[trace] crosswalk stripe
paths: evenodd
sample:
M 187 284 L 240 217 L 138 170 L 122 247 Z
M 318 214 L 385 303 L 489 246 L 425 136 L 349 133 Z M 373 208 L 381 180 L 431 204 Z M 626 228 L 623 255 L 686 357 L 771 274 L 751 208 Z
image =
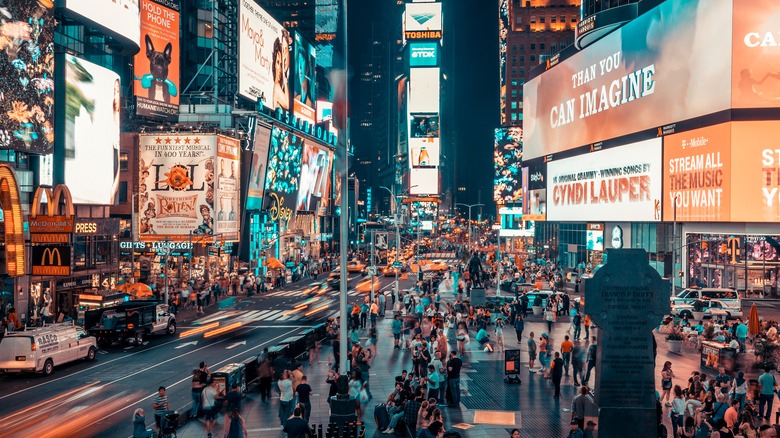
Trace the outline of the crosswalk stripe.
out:
M 253 319 L 257 317 L 257 315 L 262 311 L 256 310 L 252 311 L 248 311 L 240 316 L 240 318 L 245 319 Z
M 281 310 L 276 310 L 262 319 L 265 321 L 269 321 L 274 320 L 280 317 L 284 314 L 285 311 Z
M 209 316 L 203 317 L 194 321 L 193 323 L 196 324 L 202 324 L 208 322 L 217 320 L 222 318 L 221 314 L 222 315 L 226 313 L 226 311 L 219 311 Z

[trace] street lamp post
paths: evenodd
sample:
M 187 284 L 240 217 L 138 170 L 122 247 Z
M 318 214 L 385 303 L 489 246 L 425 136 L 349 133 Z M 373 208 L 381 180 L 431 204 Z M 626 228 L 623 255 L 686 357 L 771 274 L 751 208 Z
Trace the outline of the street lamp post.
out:
M 394 188 L 394 185 L 392 190 L 382 185 L 380 188 L 388 191 L 391 196 L 391 209 L 393 212 L 396 232 L 395 261 L 398 262 L 400 258 L 400 240 L 399 221 L 398 206 Z M 397 300 L 399 296 L 399 288 L 398 269 L 395 269 L 395 296 Z M 410 190 L 418 185 L 412 185 L 401 195 L 404 196 Z
M 469 256 L 471 255 L 472 245 L 471 246 L 472 234 L 472 216 L 471 212 L 473 207 L 481 207 L 485 204 L 472 204 L 456 203 L 455 206 L 460 206 L 467 207 L 469 212 L 469 218 L 468 216 L 469 225 L 468 244 Z

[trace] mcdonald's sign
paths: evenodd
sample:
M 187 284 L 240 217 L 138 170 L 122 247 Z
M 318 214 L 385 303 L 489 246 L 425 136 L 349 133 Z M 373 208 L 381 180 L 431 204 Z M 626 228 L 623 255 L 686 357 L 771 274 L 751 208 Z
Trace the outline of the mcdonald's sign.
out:
M 70 246 L 64 245 L 41 245 L 32 247 L 32 274 L 43 276 L 71 276 L 71 250 Z
M 25 275 L 25 257 L 24 224 L 20 198 L 20 194 L 13 169 L 9 166 L 5 164 L 0 164 L 0 204 L 2 208 L 4 219 L 3 223 L 5 238 L 6 266 L 5 267 L 7 274 L 12 277 L 17 277 Z
M 34 195 L 29 221 L 29 229 L 31 234 L 42 233 L 64 233 L 69 234 L 74 232 L 75 224 L 75 210 L 73 204 L 72 197 L 67 186 L 61 184 L 56 186 L 53 190 L 45 187 L 38 187 Z M 64 200 L 65 206 L 65 215 L 58 215 L 60 200 Z M 47 214 L 42 213 L 42 203 L 44 194 L 47 202 Z

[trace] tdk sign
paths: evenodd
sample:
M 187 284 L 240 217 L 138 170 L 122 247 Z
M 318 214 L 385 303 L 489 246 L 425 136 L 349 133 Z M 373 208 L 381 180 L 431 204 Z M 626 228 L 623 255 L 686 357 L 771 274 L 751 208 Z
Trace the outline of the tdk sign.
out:
M 422 43 L 410 43 L 410 67 L 423 67 L 427 66 L 434 67 L 438 65 L 438 43 L 432 42 L 426 42 Z

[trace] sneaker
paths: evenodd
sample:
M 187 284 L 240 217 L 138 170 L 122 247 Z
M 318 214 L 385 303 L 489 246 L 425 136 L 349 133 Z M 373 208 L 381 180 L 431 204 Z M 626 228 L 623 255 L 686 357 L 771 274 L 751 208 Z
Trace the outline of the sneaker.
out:
M 393 428 L 389 428 L 382 432 L 385 434 L 392 434 L 394 433 L 394 429 Z
M 574 385 L 574 387 L 579 387 L 581 386 L 580 383 L 576 382 L 572 385 Z

